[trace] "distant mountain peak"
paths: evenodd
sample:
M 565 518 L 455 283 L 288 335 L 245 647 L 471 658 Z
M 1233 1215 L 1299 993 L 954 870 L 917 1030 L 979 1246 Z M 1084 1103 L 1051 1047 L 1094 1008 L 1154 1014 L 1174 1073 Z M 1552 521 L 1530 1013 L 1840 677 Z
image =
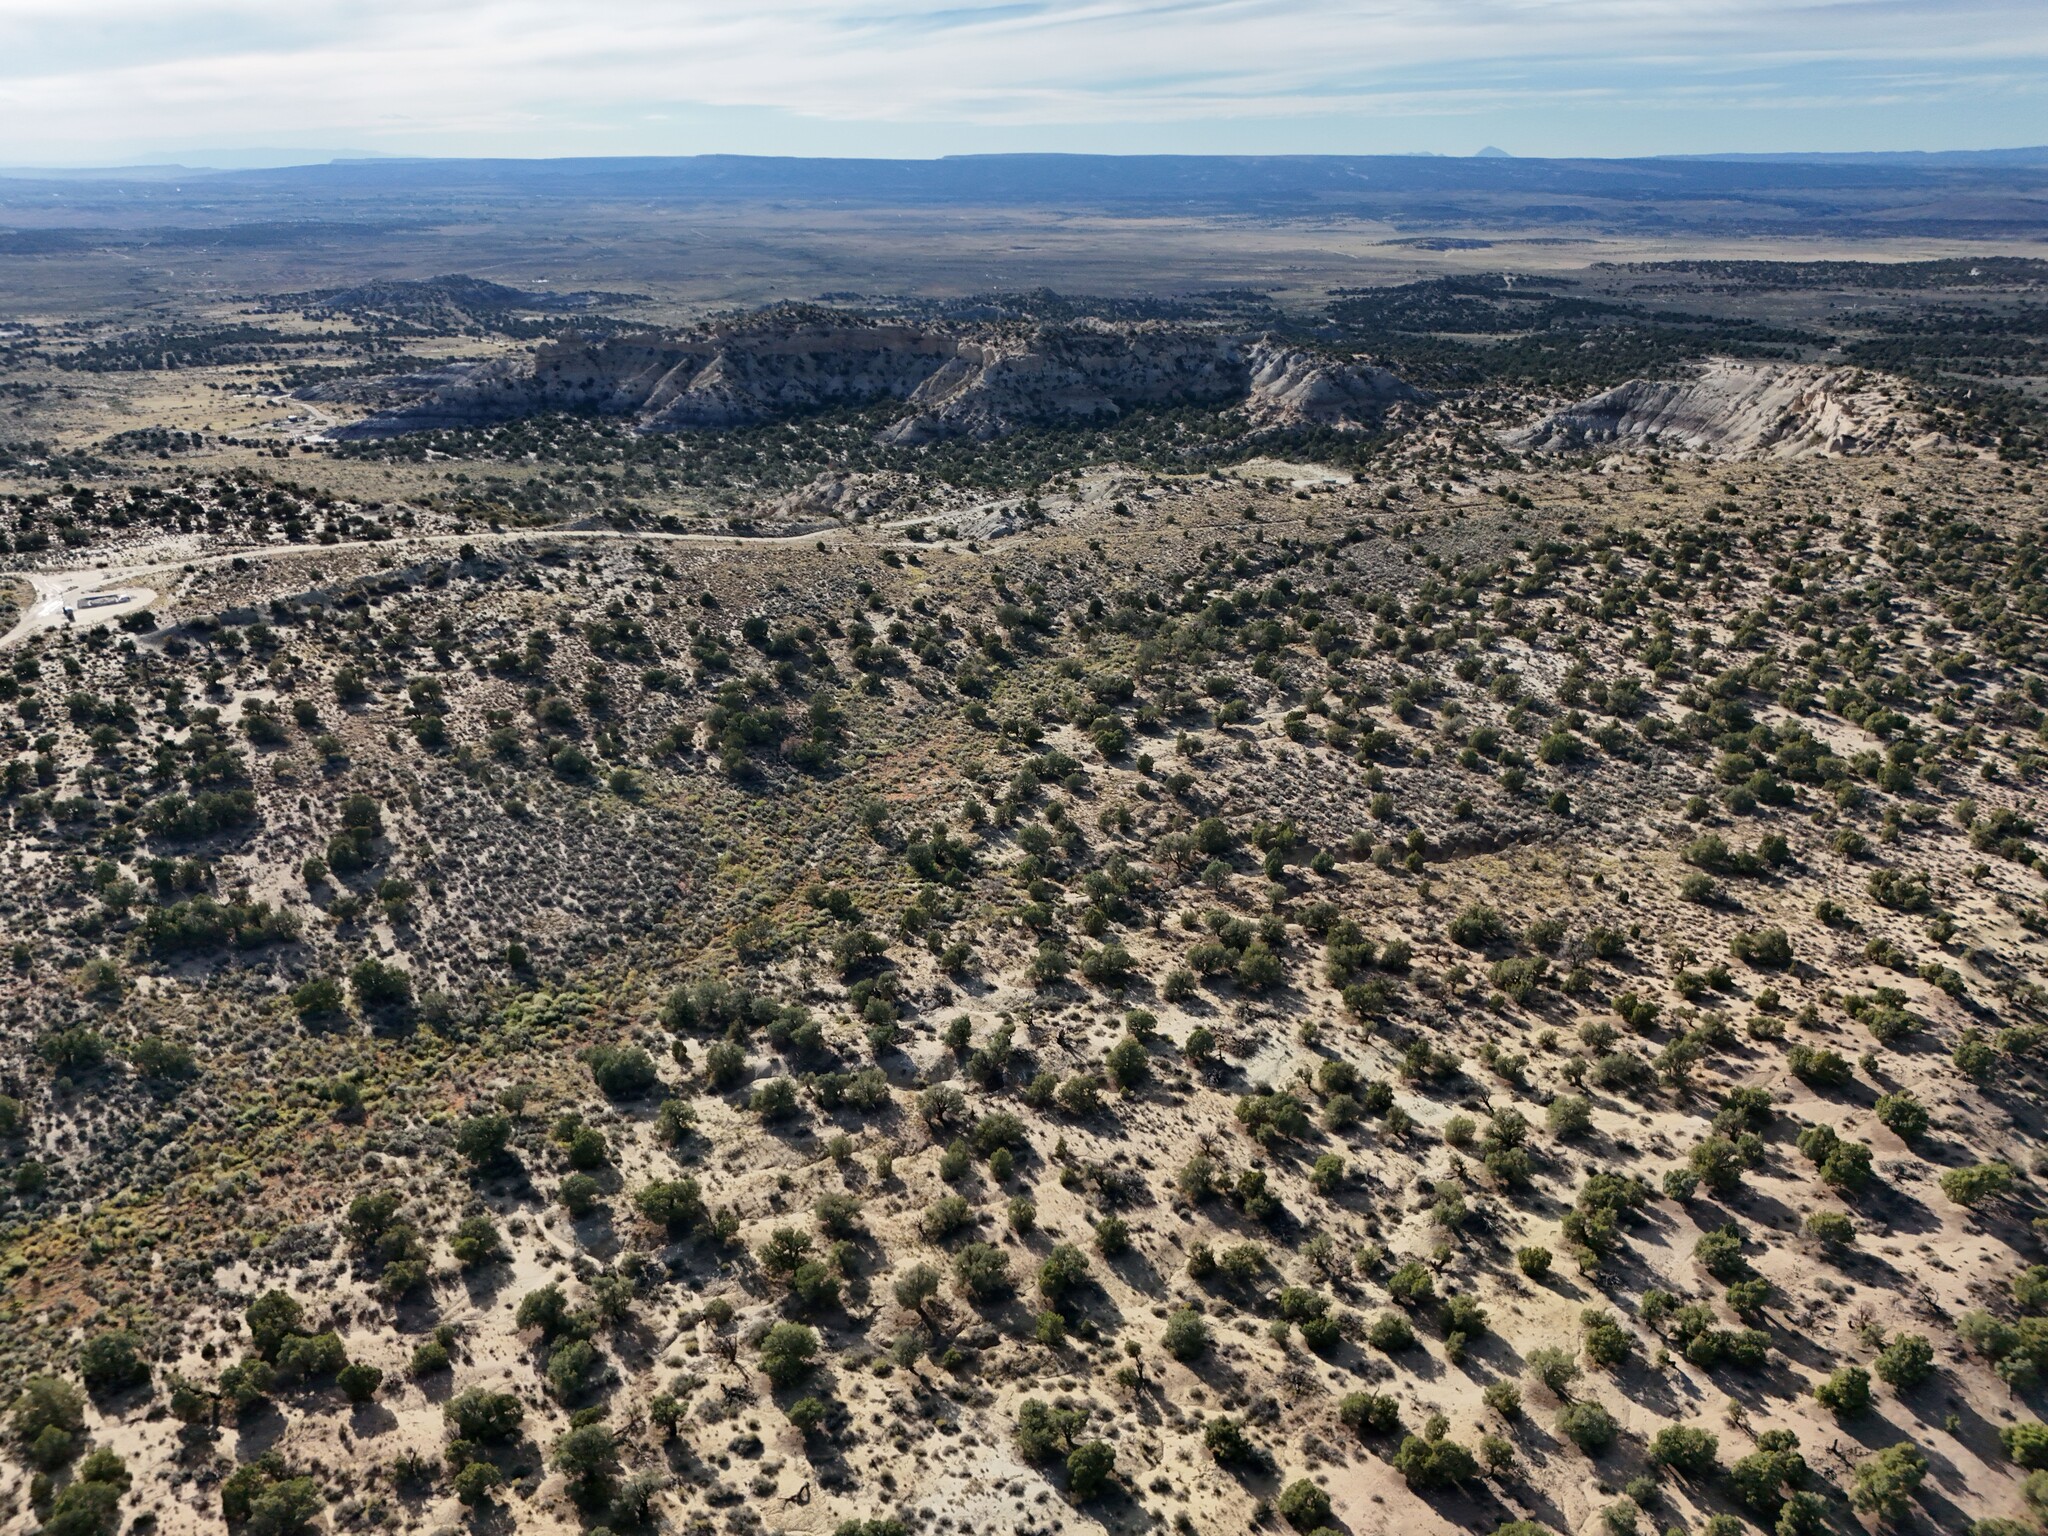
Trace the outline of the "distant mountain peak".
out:
M 1490 145 L 1478 151 L 1473 158 L 1513 158 L 1509 153 L 1495 146 Z

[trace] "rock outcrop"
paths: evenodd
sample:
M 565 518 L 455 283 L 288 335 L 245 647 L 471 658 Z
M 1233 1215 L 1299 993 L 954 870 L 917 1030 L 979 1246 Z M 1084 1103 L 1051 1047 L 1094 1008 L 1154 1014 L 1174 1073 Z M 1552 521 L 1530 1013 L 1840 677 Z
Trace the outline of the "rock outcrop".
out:
M 335 430 L 335 438 L 382 437 L 427 430 L 483 426 L 550 412 L 578 412 L 630 417 L 645 431 L 723 430 L 835 405 L 905 398 L 953 355 L 957 343 L 950 336 L 904 327 L 806 322 L 757 324 L 678 336 L 649 332 L 604 336 L 573 334 L 537 345 L 530 359 L 509 359 L 486 365 L 403 406 Z
M 1548 416 L 1506 439 L 1513 446 L 1542 451 L 1576 451 L 1605 445 L 1659 447 L 1720 457 L 1847 455 L 1915 445 L 1927 435 L 1896 380 L 1862 370 L 1713 359 L 1688 378 L 1668 381 L 1634 380 Z
M 372 409 L 386 409 L 421 400 L 429 394 L 463 384 L 490 364 L 480 361 L 454 361 L 438 367 L 402 373 L 368 374 L 329 379 L 303 386 L 294 392 L 297 399 L 324 404 L 339 404 Z
M 1109 421 L 1134 406 L 1189 405 L 1242 406 L 1255 428 L 1289 428 L 1313 425 L 1360 431 L 1377 425 L 1395 403 L 1423 403 L 1427 397 L 1385 369 L 1323 358 L 1277 345 L 1167 327 L 1088 325 L 1040 330 L 1011 343 L 961 342 L 956 356 L 911 394 L 912 414 L 888 429 L 886 441 L 915 444 L 946 436 L 995 437 L 1023 423 Z
M 1371 430 L 1381 424 L 1392 406 L 1427 404 L 1429 397 L 1386 368 L 1358 362 L 1338 362 L 1301 349 L 1288 349 L 1263 341 L 1246 352 L 1250 375 L 1245 410 L 1255 426 L 1273 428 L 1325 427 L 1343 431 Z
M 684 351 L 660 379 L 637 412 L 642 429 L 651 431 L 712 430 L 752 424 L 827 406 L 906 398 L 951 357 L 955 343 L 945 335 L 896 326 L 802 325 L 786 331 L 753 329 L 711 336 Z M 551 365 L 558 370 L 568 365 L 559 359 Z
M 537 346 L 530 360 L 497 361 L 436 382 L 416 399 L 333 431 L 336 438 L 373 438 L 434 429 L 483 426 L 556 410 L 629 417 L 644 431 L 724 430 L 836 406 L 902 400 L 908 411 L 880 434 L 886 443 L 914 445 L 951 437 L 993 438 L 1027 425 L 1104 423 L 1133 408 L 1184 405 L 1243 408 L 1255 430 L 1317 425 L 1348 431 L 1374 427 L 1395 404 L 1422 404 L 1429 397 L 1380 368 L 1212 331 L 1154 324 L 1115 325 L 1093 321 L 975 335 L 903 325 L 849 322 L 814 311 L 772 312 L 740 324 L 680 336 L 649 332 L 604 336 L 571 335 Z
M 459 273 L 423 280 L 376 279 L 349 288 L 283 296 L 277 303 L 294 305 L 315 313 L 342 314 L 361 319 L 378 319 L 428 327 L 456 326 L 517 314 L 569 314 L 598 310 L 635 301 L 638 295 L 587 290 L 565 291 L 526 291 Z
M 957 341 L 953 356 L 909 396 L 912 413 L 886 431 L 884 440 L 909 445 L 957 435 L 987 440 L 1030 423 L 1087 423 L 1112 420 L 1133 406 L 1234 403 L 1244 397 L 1247 372 L 1236 344 L 1224 336 L 1152 325 L 1120 326 L 1084 322 L 1073 326 L 1041 328 L 1011 339 Z

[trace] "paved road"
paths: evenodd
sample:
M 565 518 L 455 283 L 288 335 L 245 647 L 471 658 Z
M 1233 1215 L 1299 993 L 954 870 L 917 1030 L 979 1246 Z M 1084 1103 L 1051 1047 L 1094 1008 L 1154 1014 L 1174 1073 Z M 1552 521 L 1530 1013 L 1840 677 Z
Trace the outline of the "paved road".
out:
M 155 603 L 161 586 L 170 586 L 187 570 L 222 566 L 237 560 L 260 562 L 307 555 L 328 556 L 367 549 L 398 555 L 470 545 L 477 548 L 519 542 L 582 541 L 631 541 L 676 544 L 697 544 L 725 548 L 788 548 L 822 543 L 845 544 L 851 537 L 837 529 L 793 535 L 746 537 L 710 534 L 625 531 L 606 529 L 532 529 L 488 533 L 416 535 L 380 541 L 357 540 L 323 544 L 254 546 L 196 558 L 61 572 L 0 572 L 0 577 L 30 582 L 37 594 L 10 631 L 0 638 L 0 650 L 17 646 L 34 635 L 69 624 L 82 628 L 110 623 Z M 78 603 L 95 595 L 119 595 L 119 603 L 83 609 Z

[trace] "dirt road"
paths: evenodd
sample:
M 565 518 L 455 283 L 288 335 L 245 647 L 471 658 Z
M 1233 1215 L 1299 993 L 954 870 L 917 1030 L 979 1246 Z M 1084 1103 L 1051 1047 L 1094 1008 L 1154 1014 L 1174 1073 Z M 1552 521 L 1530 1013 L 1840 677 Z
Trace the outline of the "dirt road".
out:
M 17 646 L 36 634 L 69 625 L 83 628 L 108 623 L 156 604 L 160 594 L 189 570 L 217 567 L 238 560 L 260 562 L 312 555 L 326 557 L 354 551 L 376 550 L 401 557 L 435 550 L 534 542 L 628 541 L 738 548 L 784 548 L 851 543 L 853 539 L 841 530 L 763 537 L 586 529 L 534 529 L 486 533 L 419 535 L 388 540 L 246 547 L 194 558 L 60 572 L 0 572 L 32 584 L 37 597 L 0 641 L 0 651 Z

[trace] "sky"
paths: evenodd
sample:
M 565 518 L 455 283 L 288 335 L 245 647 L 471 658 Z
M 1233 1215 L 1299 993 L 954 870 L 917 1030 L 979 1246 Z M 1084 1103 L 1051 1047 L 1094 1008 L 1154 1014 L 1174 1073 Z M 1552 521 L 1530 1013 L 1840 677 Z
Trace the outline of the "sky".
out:
M 717 0 L 0 0 L 0 165 L 287 163 L 357 154 L 525 156 L 724 153 L 915 156 L 982 152 L 1468 154 L 1492 144 L 1518 156 L 1993 148 L 2048 143 L 2048 4 L 2040 0 Z

